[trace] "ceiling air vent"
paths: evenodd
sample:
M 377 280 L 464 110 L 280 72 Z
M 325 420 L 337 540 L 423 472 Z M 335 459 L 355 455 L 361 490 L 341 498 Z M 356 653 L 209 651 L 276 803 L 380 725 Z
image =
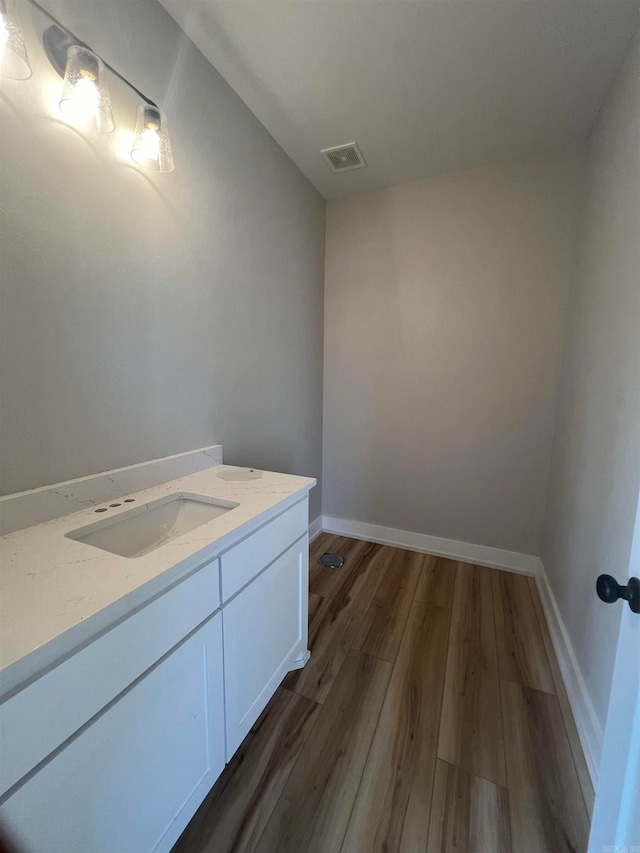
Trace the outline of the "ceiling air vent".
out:
M 354 142 L 321 150 L 321 153 L 324 157 L 332 170 L 337 173 L 364 167 L 367 165 L 365 160 L 357 144 Z

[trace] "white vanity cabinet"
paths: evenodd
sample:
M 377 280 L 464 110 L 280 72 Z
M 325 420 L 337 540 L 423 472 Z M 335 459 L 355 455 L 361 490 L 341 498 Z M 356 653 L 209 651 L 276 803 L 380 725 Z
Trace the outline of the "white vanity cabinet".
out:
M 225 765 L 222 615 L 218 608 L 219 576 L 217 558 L 182 581 L 0 705 L 0 760 L 3 802 L 0 806 L 0 821 L 16 838 L 19 848 L 34 853 L 58 851 L 73 853 L 115 853 L 119 851 L 169 851 Z
M 78 732 L 65 747 L 19 788 L 2 807 L 1 818 L 14 830 L 25 850 L 83 853 L 142 853 L 146 851 L 169 851 L 224 767 L 223 739 L 222 618 L 219 611 L 134 685 L 92 723 Z
M 226 759 L 230 759 L 266 705 L 287 672 L 304 665 L 307 654 L 308 540 L 306 534 L 275 561 L 223 608 L 226 733 Z
M 220 557 L 221 595 L 223 610 L 226 739 L 226 758 L 230 759 L 288 671 L 302 667 L 308 658 L 308 502 L 306 498 L 287 510 Z
M 28 853 L 157 853 L 169 851 L 275 691 L 287 671 L 303 666 L 307 659 L 308 575 L 308 499 L 304 497 L 187 576 L 47 671 L 0 702 L 0 824 Z

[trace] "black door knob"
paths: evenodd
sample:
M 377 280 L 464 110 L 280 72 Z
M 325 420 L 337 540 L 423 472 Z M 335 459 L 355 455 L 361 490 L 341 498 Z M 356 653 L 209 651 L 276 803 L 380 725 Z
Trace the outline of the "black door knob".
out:
M 635 613 L 640 613 L 640 579 L 633 577 L 629 579 L 627 586 L 620 586 L 612 576 L 603 574 L 598 577 L 596 585 L 597 596 L 603 601 L 607 603 L 613 603 L 619 599 L 622 599 L 627 601 L 631 610 Z

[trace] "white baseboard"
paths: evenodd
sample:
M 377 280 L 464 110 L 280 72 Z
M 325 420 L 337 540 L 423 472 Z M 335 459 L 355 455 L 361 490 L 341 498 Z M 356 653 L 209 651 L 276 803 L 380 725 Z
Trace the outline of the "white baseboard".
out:
M 319 516 L 309 524 L 309 541 L 311 542 L 320 535 L 323 530 L 323 520 L 321 516 Z
M 542 561 L 539 557 L 537 561 L 536 583 L 563 680 L 582 746 L 592 783 L 596 787 L 598 769 L 603 743 L 603 733 L 590 698 L 568 634 L 546 574 Z
M 329 533 L 351 537 L 410 550 L 528 575 L 536 575 L 538 560 L 536 556 L 453 540 L 356 521 L 324 516 L 322 520 L 322 530 Z

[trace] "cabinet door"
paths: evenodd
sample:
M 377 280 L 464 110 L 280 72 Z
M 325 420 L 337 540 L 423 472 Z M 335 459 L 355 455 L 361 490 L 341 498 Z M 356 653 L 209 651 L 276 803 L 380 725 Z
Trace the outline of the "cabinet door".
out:
M 222 637 L 222 617 L 218 612 L 129 688 L 25 782 L 0 806 L 0 819 L 23 849 L 33 852 L 96 853 L 169 851 L 224 767 L 224 743 Z
M 227 761 L 228 762 L 266 705 L 287 672 L 304 660 L 307 650 L 308 575 L 308 536 L 304 535 L 223 608 L 225 693 Z

